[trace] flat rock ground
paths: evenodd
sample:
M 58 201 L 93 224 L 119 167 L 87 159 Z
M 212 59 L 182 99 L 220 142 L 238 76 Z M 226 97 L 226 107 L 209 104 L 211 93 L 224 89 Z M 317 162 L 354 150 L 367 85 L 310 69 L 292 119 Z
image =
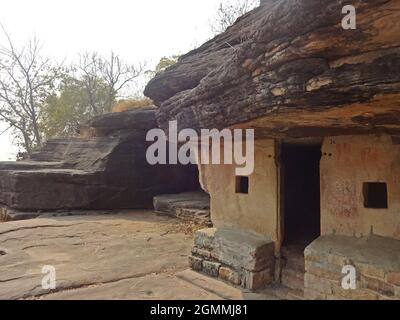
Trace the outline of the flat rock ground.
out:
M 210 299 L 275 298 L 268 295 L 256 295 L 244 292 L 223 283 L 188 270 L 188 257 L 192 244 L 192 227 L 175 219 L 142 210 L 117 214 L 55 217 L 0 223 L 0 299 Z M 50 291 L 42 288 L 42 268 L 49 265 L 56 268 L 56 289 Z

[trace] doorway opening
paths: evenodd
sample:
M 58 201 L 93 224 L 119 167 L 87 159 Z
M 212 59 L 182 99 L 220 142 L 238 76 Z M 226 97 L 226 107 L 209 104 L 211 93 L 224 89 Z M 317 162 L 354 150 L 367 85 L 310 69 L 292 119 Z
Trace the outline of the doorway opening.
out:
M 283 144 L 281 151 L 281 158 L 283 169 L 283 188 L 282 192 L 283 200 L 283 221 L 284 245 L 295 244 L 302 244 L 307 245 L 317 238 L 320 234 L 320 171 L 321 145 L 295 144 Z
M 281 251 L 282 262 L 281 269 L 281 283 L 285 286 L 294 290 L 303 291 L 304 287 L 304 249 L 314 240 L 320 236 L 320 173 L 321 143 L 309 142 L 295 143 L 285 143 L 281 145 L 281 213 L 282 233 L 283 239 Z

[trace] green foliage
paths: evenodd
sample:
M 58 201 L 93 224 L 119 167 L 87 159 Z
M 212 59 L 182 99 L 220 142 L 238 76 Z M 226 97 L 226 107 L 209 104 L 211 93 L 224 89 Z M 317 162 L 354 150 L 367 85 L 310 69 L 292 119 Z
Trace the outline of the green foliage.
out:
M 85 81 L 81 81 L 68 76 L 62 82 L 58 95 L 49 96 L 43 105 L 42 110 L 41 128 L 46 138 L 59 137 L 67 137 L 75 135 L 78 130 L 80 125 L 87 120 L 96 115 L 108 112 L 105 108 L 108 102 L 108 87 L 103 81 L 97 79 L 91 83 L 95 89 L 93 94 L 89 94 L 85 86 Z M 92 106 L 97 106 L 96 111 Z
M 101 56 L 96 53 L 85 53 L 81 55 L 78 63 L 70 66 L 64 74 L 60 85 L 56 94 L 48 96 L 45 102 L 41 106 L 42 111 L 41 122 L 41 130 L 47 139 L 55 137 L 67 137 L 75 135 L 81 124 L 95 116 L 104 114 L 112 111 L 112 107 L 120 96 L 120 93 L 127 90 L 128 86 L 138 78 L 142 72 L 142 66 L 136 67 L 128 64 L 121 60 L 119 56 L 111 52 L 110 57 L 105 57 Z
M 144 73 L 150 78 L 152 78 L 157 74 L 165 70 L 169 67 L 177 63 L 179 58 L 179 55 L 172 55 L 174 56 L 166 57 L 162 57 L 159 62 L 156 66 L 154 70 L 149 70 Z
M 177 63 L 179 56 L 177 55 L 173 55 L 175 56 L 167 57 L 162 57 L 157 65 L 155 69 L 155 72 L 158 73 L 163 71 L 169 67 Z

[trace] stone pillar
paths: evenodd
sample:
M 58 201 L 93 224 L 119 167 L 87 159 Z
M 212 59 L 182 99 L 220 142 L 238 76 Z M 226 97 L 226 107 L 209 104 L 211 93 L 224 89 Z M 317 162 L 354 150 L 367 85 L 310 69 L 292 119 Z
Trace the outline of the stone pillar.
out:
M 219 229 L 215 228 L 199 230 L 195 235 L 195 244 L 192 250 L 192 254 L 189 258 L 190 267 L 195 270 L 245 288 L 255 290 L 263 288 L 274 281 L 274 266 L 275 262 L 274 253 L 274 244 L 270 239 L 253 234 L 245 231 L 227 227 Z

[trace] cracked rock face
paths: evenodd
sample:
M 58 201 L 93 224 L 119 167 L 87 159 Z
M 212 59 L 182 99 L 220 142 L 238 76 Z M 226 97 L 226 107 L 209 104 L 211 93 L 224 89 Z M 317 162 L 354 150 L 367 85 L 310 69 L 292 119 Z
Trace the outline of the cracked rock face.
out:
M 342 9 L 345 4 L 339 0 L 270 0 L 242 17 L 225 32 L 196 49 L 181 57 L 178 63 L 155 77 L 147 86 L 145 94 L 154 100 L 159 107 L 157 118 L 159 125 L 166 130 L 169 120 L 178 120 L 179 129 L 194 128 L 254 127 L 258 136 L 281 137 L 325 136 L 339 134 L 354 134 L 368 132 L 379 132 L 398 134 L 400 130 L 400 0 L 389 0 L 353 1 L 357 14 L 357 30 L 344 30 L 341 23 L 343 18 Z

